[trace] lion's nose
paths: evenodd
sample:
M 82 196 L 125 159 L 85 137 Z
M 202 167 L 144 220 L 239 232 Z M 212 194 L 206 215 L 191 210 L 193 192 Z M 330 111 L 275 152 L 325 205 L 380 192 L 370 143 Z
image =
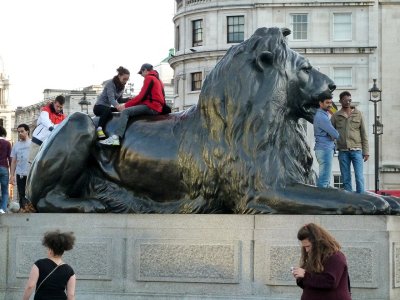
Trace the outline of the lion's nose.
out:
M 329 86 L 328 86 L 330 90 L 330 91 L 334 91 L 336 89 L 336 85 L 334 84 L 329 84 Z

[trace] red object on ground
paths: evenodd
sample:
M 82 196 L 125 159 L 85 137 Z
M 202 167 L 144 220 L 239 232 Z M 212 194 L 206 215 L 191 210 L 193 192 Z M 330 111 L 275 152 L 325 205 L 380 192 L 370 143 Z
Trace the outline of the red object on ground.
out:
M 380 190 L 376 193 L 379 194 L 384 195 L 388 195 L 393 196 L 400 197 L 400 190 Z

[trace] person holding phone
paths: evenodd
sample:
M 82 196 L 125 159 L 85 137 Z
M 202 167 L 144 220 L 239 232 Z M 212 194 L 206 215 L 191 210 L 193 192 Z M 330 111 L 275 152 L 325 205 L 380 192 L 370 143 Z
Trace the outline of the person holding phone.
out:
M 351 300 L 350 283 L 346 258 L 344 254 L 340 251 L 341 247 L 334 237 L 327 231 L 321 227 L 313 223 L 309 223 L 301 227 L 298 232 L 297 237 L 301 244 L 301 252 L 300 267 L 292 267 L 292 273 L 298 286 L 303 289 L 301 300 Z

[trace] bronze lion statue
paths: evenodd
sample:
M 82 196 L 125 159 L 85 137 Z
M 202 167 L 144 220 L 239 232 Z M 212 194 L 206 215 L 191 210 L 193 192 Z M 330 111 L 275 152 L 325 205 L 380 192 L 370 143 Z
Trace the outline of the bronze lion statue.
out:
M 225 213 L 248 214 L 266 213 L 283 214 L 386 214 L 399 212 L 399 206 L 395 199 L 369 194 L 355 194 L 332 188 L 324 189 L 314 187 L 315 175 L 312 169 L 312 156 L 302 126 L 298 123 L 301 117 L 312 123 L 319 99 L 331 98 L 335 86 L 332 80 L 312 67 L 308 60 L 288 47 L 285 36 L 291 32 L 287 29 L 271 28 L 260 28 L 246 41 L 230 48 L 206 78 L 197 105 L 186 111 L 167 115 L 142 117 L 131 120 L 120 148 L 101 145 L 96 139 L 94 120 L 82 113 L 74 113 L 63 122 L 43 145 L 32 165 L 27 184 L 27 195 L 39 212 L 103 212 L 126 213 Z M 112 134 L 115 128 L 116 114 L 106 127 L 107 135 Z

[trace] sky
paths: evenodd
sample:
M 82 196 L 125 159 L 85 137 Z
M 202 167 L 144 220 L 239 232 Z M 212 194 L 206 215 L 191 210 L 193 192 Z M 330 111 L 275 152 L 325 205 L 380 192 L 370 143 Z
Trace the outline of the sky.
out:
M 30 105 L 42 101 L 44 89 L 77 89 L 96 84 L 100 84 L 116 75 L 116 69 L 120 66 L 127 68 L 131 74 L 130 81 L 135 84 L 135 93 L 139 92 L 143 79 L 137 72 L 143 63 L 159 64 L 168 55 L 169 51 L 174 45 L 174 26 L 173 21 L 175 0 L 53 0 L 0 0 L 0 71 L 8 77 L 10 85 L 9 94 L 9 102 L 13 107 Z

